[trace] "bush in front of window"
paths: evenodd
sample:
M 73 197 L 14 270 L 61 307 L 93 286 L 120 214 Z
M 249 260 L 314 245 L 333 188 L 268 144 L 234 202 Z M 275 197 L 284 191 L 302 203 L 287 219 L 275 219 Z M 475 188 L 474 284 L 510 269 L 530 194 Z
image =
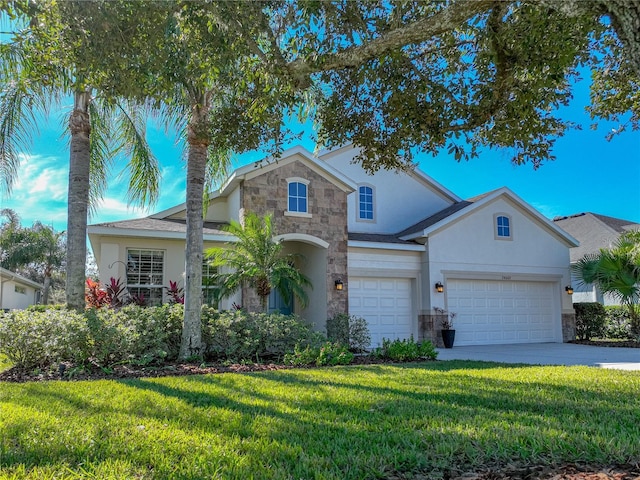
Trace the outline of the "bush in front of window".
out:
M 228 360 L 233 361 L 248 360 L 260 362 L 266 360 L 281 360 L 286 353 L 292 352 L 297 344 L 306 346 L 319 344 L 325 337 L 313 331 L 310 324 L 295 315 L 269 314 L 252 312 L 236 309 L 229 311 L 218 311 L 210 307 L 204 306 L 202 311 L 203 333 L 203 342 L 205 346 L 205 358 L 209 360 Z
M 576 335 L 579 340 L 589 340 L 595 337 L 601 337 L 604 335 L 605 317 L 605 310 L 602 304 L 594 302 L 582 302 L 573 304 L 576 316 Z

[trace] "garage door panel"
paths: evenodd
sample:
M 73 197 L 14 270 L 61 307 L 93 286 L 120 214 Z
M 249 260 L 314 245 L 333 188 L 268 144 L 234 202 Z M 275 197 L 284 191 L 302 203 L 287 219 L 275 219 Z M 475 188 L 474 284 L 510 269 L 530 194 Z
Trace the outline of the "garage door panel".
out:
M 456 345 L 544 342 L 555 342 L 553 282 L 543 282 L 474 280 L 464 280 L 448 279 L 447 284 L 448 311 L 459 314 L 455 320 L 456 336 Z
M 371 346 L 382 345 L 382 338 L 395 339 L 401 339 L 408 338 L 413 332 L 413 316 L 411 294 L 411 280 L 399 278 L 357 277 L 349 277 L 349 306 L 350 314 L 365 318 L 368 324 L 371 336 Z

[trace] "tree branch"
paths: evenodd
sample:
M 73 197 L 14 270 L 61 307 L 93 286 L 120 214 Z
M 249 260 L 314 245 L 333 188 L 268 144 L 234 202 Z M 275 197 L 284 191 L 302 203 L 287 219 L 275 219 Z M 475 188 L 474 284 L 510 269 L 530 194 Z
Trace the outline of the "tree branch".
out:
M 395 29 L 362 45 L 351 47 L 337 53 L 323 56 L 314 62 L 309 62 L 302 59 L 295 60 L 289 64 L 289 70 L 294 78 L 299 79 L 299 83 L 308 83 L 301 79 L 316 72 L 354 67 L 380 55 L 408 44 L 418 43 L 435 36 L 449 32 L 461 24 L 479 14 L 487 11 L 495 4 L 495 0 L 457 0 L 433 15 L 419 20 L 400 28 Z

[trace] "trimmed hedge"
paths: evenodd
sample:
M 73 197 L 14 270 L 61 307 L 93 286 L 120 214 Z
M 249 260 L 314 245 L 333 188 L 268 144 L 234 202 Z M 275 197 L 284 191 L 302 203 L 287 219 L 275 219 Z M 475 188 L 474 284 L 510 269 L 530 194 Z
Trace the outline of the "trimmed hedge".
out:
M 579 340 L 590 340 L 591 338 L 603 336 L 605 323 L 605 310 L 602 304 L 594 302 L 573 303 L 573 305 L 576 315 L 576 335 Z
M 131 305 L 118 310 L 106 309 L 90 309 L 81 314 L 63 309 L 11 311 L 0 315 L 0 350 L 16 367 L 25 369 L 42 368 L 61 362 L 106 367 L 120 363 L 144 365 L 177 359 L 181 341 L 183 304 L 167 304 L 148 308 Z M 242 311 L 218 311 L 204 306 L 202 313 L 204 350 L 206 360 L 260 361 L 273 358 L 282 359 L 286 353 L 293 352 L 296 345 L 317 347 L 326 340 L 322 334 L 312 331 L 311 326 L 298 317 L 275 314 L 249 313 Z
M 634 338 L 631 328 L 631 322 L 628 307 L 618 306 L 605 306 L 605 318 L 603 336 L 604 338 L 615 339 L 630 339 Z

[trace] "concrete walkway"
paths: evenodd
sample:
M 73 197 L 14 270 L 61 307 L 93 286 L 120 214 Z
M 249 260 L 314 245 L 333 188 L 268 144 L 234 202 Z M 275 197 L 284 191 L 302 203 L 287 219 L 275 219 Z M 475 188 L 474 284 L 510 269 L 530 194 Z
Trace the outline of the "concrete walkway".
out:
M 627 370 L 640 370 L 640 349 L 632 348 L 603 347 L 575 344 L 545 343 L 543 344 L 489 345 L 475 346 L 455 346 L 451 349 L 438 348 L 438 360 L 473 360 L 508 363 L 518 363 L 538 365 L 583 365 L 603 368 Z

